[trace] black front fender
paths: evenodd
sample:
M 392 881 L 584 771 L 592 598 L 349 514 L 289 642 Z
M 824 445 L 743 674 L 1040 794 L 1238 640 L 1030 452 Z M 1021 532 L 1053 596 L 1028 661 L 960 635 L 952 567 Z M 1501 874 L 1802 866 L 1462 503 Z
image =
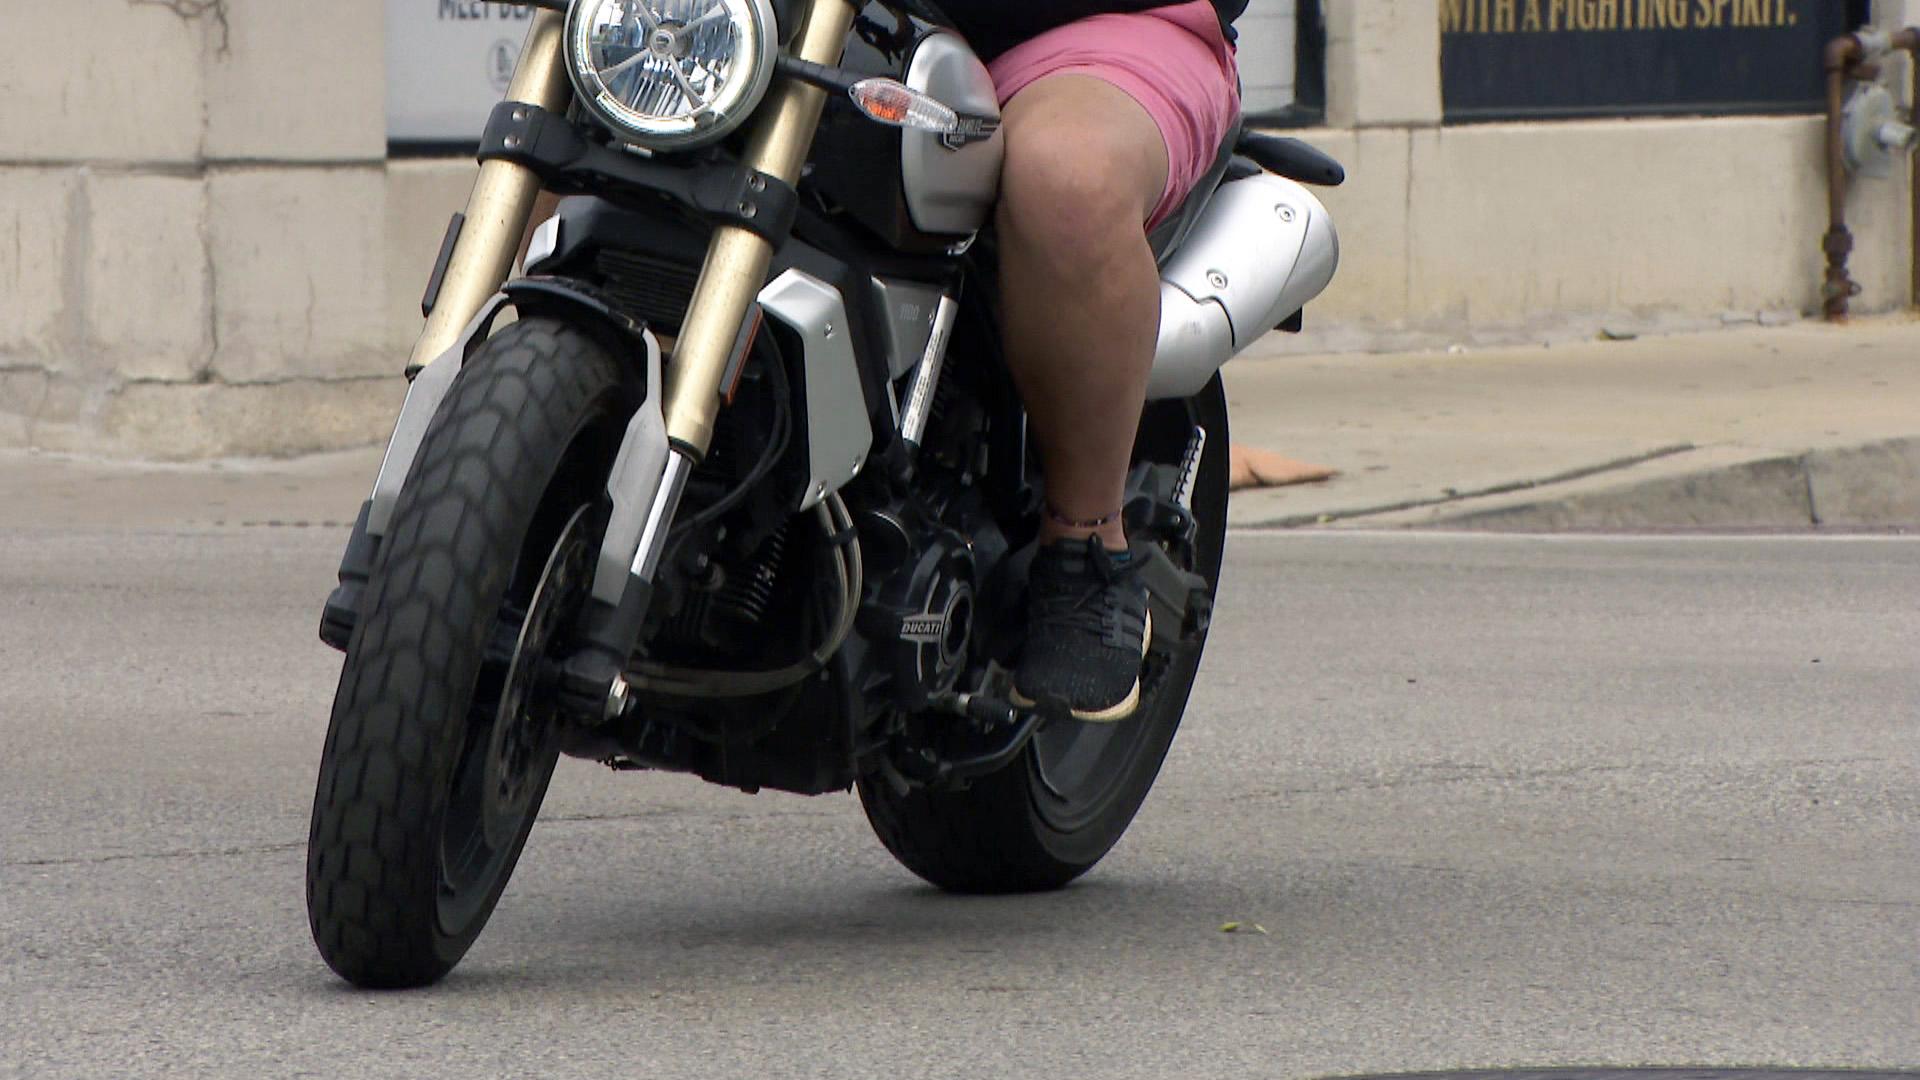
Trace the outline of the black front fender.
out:
M 646 325 L 623 312 L 609 295 L 592 284 L 573 278 L 537 275 L 515 279 L 503 285 L 502 290 L 521 317 L 544 316 L 578 324 L 599 338 L 619 355 L 638 346 L 644 356 Z

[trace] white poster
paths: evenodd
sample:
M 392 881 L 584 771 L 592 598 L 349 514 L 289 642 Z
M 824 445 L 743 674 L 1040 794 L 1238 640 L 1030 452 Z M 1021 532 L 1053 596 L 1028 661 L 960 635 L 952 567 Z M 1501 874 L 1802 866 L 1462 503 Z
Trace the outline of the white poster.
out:
M 502 98 L 512 74 L 533 13 L 532 6 L 487 3 L 476 0 L 387 0 L 386 22 L 388 138 L 395 142 L 477 142 L 493 106 Z

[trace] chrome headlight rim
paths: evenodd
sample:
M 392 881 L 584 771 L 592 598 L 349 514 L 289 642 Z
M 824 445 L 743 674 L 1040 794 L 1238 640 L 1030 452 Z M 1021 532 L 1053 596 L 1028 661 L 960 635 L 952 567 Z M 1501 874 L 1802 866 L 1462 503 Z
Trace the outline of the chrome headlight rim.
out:
M 599 15 L 612 5 L 621 5 L 624 0 L 572 0 L 566 18 L 564 45 L 567 72 L 582 108 L 620 139 L 644 150 L 663 152 L 693 149 L 719 141 L 741 126 L 764 99 L 771 86 L 777 60 L 778 30 L 770 0 L 711 0 L 711 6 L 726 9 L 737 32 L 735 48 L 752 52 L 726 82 L 721 92 L 701 109 L 677 118 L 646 117 L 627 106 L 605 85 L 591 59 L 590 38 Z

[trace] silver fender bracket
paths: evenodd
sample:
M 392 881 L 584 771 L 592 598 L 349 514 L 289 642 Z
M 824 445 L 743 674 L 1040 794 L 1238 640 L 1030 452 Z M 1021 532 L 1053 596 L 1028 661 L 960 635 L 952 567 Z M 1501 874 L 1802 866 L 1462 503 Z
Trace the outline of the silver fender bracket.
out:
M 843 296 L 830 285 L 797 269 L 790 269 L 763 289 L 758 300 L 767 315 L 796 333 L 802 345 L 808 445 L 809 481 L 796 510 L 809 510 L 860 473 L 875 441 L 852 342 L 851 330 Z
M 448 350 L 409 374 L 411 382 L 371 496 L 363 508 L 342 563 L 341 586 L 330 597 L 323 615 L 321 637 L 343 649 L 357 619 L 359 590 L 368 577 L 378 542 L 390 532 L 395 507 L 430 425 L 478 342 L 485 341 L 503 309 L 521 303 L 574 303 L 603 320 L 644 351 L 645 399 L 629 422 L 606 486 L 612 510 L 596 568 L 592 596 L 615 608 L 630 594 L 630 576 L 651 576 L 651 562 L 642 558 L 644 541 L 671 511 L 661 512 L 661 495 L 675 476 L 684 481 L 685 469 L 675 473 L 662 412 L 662 354 L 656 337 L 644 327 L 621 316 L 579 285 L 548 279 L 523 279 L 509 284 L 484 305 Z
M 501 312 L 513 302 L 505 293 L 498 293 L 488 300 L 463 330 L 455 344 L 415 372 L 410 372 L 410 385 L 377 476 L 368 511 L 366 533 L 372 537 L 384 537 L 390 529 L 395 505 L 431 422 L 475 344 L 486 338 Z
M 664 481 L 671 452 L 662 407 L 662 354 L 657 340 L 650 331 L 643 331 L 646 353 L 645 362 L 646 398 L 629 422 L 605 488 L 613 505 L 597 565 L 593 586 L 593 598 L 617 606 L 625 592 L 650 517 Z
M 410 385 L 381 466 L 368 507 L 367 534 L 378 539 L 390 531 L 395 506 L 432 421 L 477 345 L 486 340 L 503 310 L 514 306 L 527 315 L 565 309 L 610 327 L 628 341 L 644 345 L 648 366 L 648 402 L 659 397 L 659 347 L 645 327 L 620 313 L 609 302 L 584 284 L 553 278 L 530 277 L 509 282 L 483 305 L 452 346 L 420 368 L 408 370 Z

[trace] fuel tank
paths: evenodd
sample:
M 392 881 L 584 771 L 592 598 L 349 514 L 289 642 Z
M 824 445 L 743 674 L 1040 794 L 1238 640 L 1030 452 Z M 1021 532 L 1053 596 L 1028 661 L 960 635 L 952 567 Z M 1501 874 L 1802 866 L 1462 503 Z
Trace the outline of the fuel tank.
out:
M 990 221 L 997 194 L 1005 137 L 997 133 L 985 140 L 958 141 L 924 131 L 906 130 L 875 124 L 851 108 L 829 108 L 815 137 L 811 171 L 803 186 L 829 206 L 860 223 L 894 251 L 914 255 L 941 255 L 967 242 Z M 852 74 L 895 78 L 969 115 L 998 120 L 1000 114 L 989 70 L 930 5 L 902 0 L 868 0 L 854 21 L 841 67 Z
M 1148 393 L 1151 399 L 1183 398 L 1199 392 L 1228 360 L 1299 312 L 1329 285 L 1338 266 L 1339 248 L 1334 222 L 1321 202 L 1304 186 L 1279 176 L 1263 173 L 1224 183 L 1175 255 L 1162 267 L 1160 334 Z
M 997 131 L 986 141 L 955 143 L 932 133 L 909 131 L 902 138 L 901 175 L 909 217 L 920 231 L 936 234 L 972 234 L 986 225 L 997 198 L 1005 138 Z M 987 68 L 956 33 L 938 32 L 926 36 L 915 46 L 905 80 L 911 88 L 928 94 L 967 116 L 1000 118 L 994 85 Z

